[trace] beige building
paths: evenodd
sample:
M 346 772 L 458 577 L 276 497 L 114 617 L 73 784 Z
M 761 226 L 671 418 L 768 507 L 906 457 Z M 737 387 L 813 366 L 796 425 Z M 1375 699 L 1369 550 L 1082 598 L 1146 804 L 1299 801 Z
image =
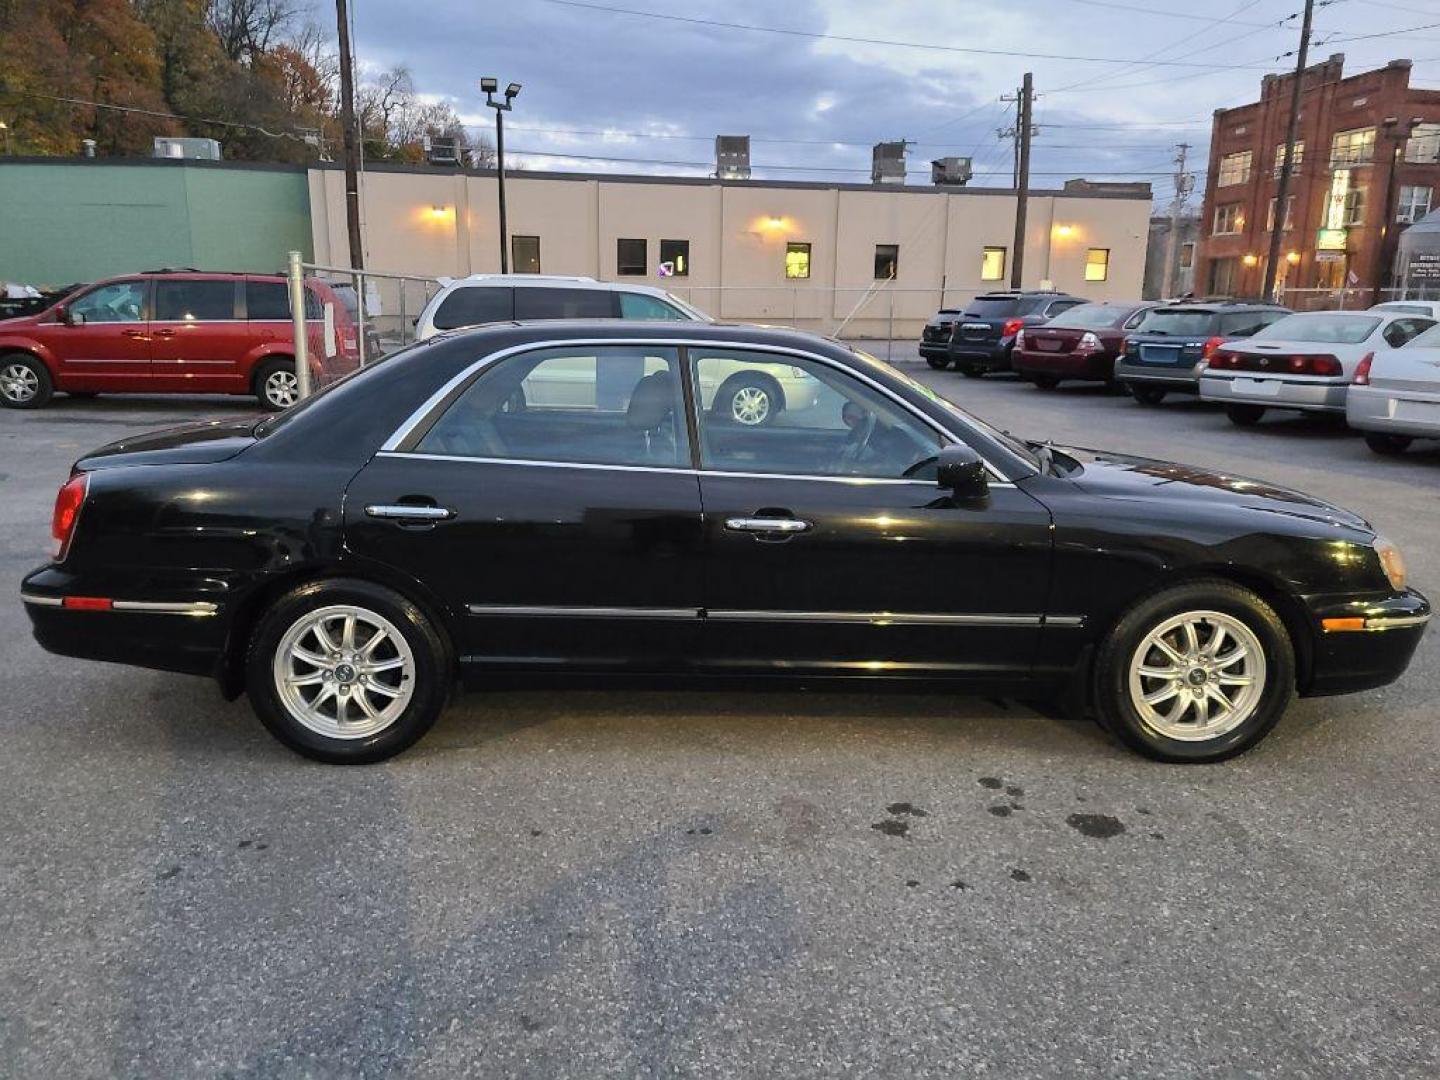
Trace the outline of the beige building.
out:
M 1016 198 L 1008 189 L 909 187 L 541 173 L 507 173 L 506 189 L 513 269 L 661 285 L 721 319 L 781 322 L 851 337 L 913 337 L 938 307 L 960 305 L 978 292 L 1009 287 Z M 362 217 L 368 269 L 433 277 L 499 272 L 496 178 L 491 174 L 373 166 L 362 177 Z M 1147 186 L 1112 189 L 1072 182 L 1065 190 L 1035 191 L 1030 198 L 1024 272 L 1025 287 L 1045 285 L 1093 299 L 1129 299 L 1141 296 L 1151 202 Z M 348 264 L 343 171 L 328 166 L 308 172 L 315 262 L 339 267 Z

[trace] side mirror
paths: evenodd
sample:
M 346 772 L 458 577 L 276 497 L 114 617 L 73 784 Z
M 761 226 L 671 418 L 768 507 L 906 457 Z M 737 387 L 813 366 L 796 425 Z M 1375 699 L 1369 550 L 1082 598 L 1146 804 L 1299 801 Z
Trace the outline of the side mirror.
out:
M 951 491 L 957 499 L 983 499 L 988 493 L 988 480 L 985 464 L 978 454 L 965 444 L 954 444 L 943 448 L 938 456 L 937 467 L 937 482 L 940 487 Z

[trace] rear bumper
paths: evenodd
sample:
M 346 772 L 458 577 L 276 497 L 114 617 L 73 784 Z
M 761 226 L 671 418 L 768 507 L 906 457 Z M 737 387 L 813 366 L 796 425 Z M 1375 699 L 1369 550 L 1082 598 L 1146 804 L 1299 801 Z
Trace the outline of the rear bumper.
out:
M 1226 404 L 1245 404 L 1306 411 L 1345 413 L 1348 382 L 1316 379 L 1307 380 L 1265 377 L 1224 376 L 1207 373 L 1200 380 L 1200 393 L 1203 400 Z
M 1002 339 L 997 343 L 983 343 L 977 344 L 954 341 L 950 343 L 949 354 L 952 360 L 961 366 L 983 371 L 997 371 L 1010 370 L 1014 337 Z
M 1304 597 L 1314 619 L 1313 659 L 1310 681 L 1299 689 L 1303 696 L 1319 696 L 1359 691 L 1387 685 L 1397 680 L 1406 670 L 1432 616 L 1429 601 L 1416 590 L 1365 600 L 1325 597 Z M 1342 620 L 1351 629 L 1325 630 L 1326 620 Z
M 49 565 L 26 576 L 22 583 L 21 597 L 36 640 L 46 651 L 63 656 L 120 663 L 160 670 L 203 675 L 215 675 L 224 652 L 229 621 L 224 604 L 211 599 L 153 596 L 109 599 L 110 606 L 103 609 L 65 607 L 66 599 L 89 595 L 71 575 Z
M 1025 349 L 1013 351 L 1011 361 L 1013 369 L 1020 374 L 1040 374 L 1066 378 L 1099 381 L 1110 381 L 1115 375 L 1115 358 L 1113 353 L 1103 351 L 1086 353 L 1062 352 L 1052 353 Z
M 1351 385 L 1346 398 L 1346 413 L 1348 426 L 1365 431 L 1372 431 L 1423 438 L 1440 438 L 1440 393 L 1421 393 Z M 1436 415 L 1434 422 L 1404 415 L 1406 405 L 1431 406 Z
M 949 342 L 934 342 L 922 340 L 919 345 L 919 354 L 923 359 L 950 360 Z
M 1200 377 L 1205 365 L 1201 362 L 1191 367 L 1175 367 L 1127 361 L 1123 355 L 1114 364 L 1114 375 L 1117 380 L 1149 386 L 1162 387 L 1173 392 L 1198 393 Z

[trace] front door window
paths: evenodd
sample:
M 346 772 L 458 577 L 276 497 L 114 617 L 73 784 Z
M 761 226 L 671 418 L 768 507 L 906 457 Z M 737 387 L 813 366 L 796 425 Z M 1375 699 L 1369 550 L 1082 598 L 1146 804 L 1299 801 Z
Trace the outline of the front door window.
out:
M 146 285 L 143 281 L 117 283 L 100 287 L 70 302 L 67 307 L 72 316 L 83 317 L 84 323 L 134 323 L 143 321 Z

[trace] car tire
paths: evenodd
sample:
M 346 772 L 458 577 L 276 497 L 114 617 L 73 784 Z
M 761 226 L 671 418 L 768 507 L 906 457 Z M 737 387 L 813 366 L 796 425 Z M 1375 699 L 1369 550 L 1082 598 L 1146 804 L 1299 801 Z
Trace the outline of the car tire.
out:
M 278 412 L 292 406 L 299 401 L 298 382 L 294 360 L 287 358 L 271 358 L 260 364 L 256 369 L 252 382 L 253 392 L 267 410 Z
M 1365 442 L 1372 452 L 1385 456 L 1399 456 L 1404 454 L 1413 441 L 1412 437 L 1374 432 L 1364 434 Z
M 1030 377 L 1030 381 L 1038 388 L 1043 390 L 1052 391 L 1058 388 L 1060 380 L 1053 376 L 1036 375 Z
M 1179 585 L 1151 595 L 1130 608 L 1103 639 L 1095 661 L 1094 700 L 1100 722 L 1130 748 L 1154 760 L 1176 763 L 1216 762 L 1247 751 L 1267 735 L 1287 708 L 1295 686 L 1294 648 L 1286 628 L 1274 609 L 1254 592 L 1222 579 L 1205 579 Z
M 758 427 L 772 424 L 784 408 L 784 396 L 780 385 L 772 379 L 752 372 L 732 376 L 723 383 L 716 394 L 711 410 L 728 422 L 748 427 Z
M 54 393 L 53 381 L 45 364 L 37 358 L 26 353 L 11 352 L 0 356 L 0 404 L 12 409 L 36 409 L 48 404 Z
M 1266 406 L 1246 404 L 1230 404 L 1225 406 L 1225 414 L 1232 424 L 1242 427 L 1251 427 L 1257 425 L 1263 418 L 1267 410 Z
M 283 596 L 263 614 L 251 638 L 246 659 L 246 688 L 253 708 L 263 725 L 282 743 L 304 756 L 334 764 L 367 764 L 387 759 L 410 747 L 431 728 L 445 706 L 452 680 L 449 652 L 439 630 L 417 606 L 390 589 L 362 580 L 334 579 L 308 583 Z
M 1167 393 L 1163 388 L 1144 386 L 1132 384 L 1128 387 L 1129 392 L 1135 401 L 1142 405 L 1149 406 L 1156 406 L 1162 403 Z
M 930 368 L 937 370 L 945 370 L 950 366 L 950 362 L 947 358 L 926 357 L 926 361 Z
M 976 379 L 983 378 L 986 372 L 982 369 L 972 365 L 962 364 L 957 364 L 958 369 L 967 377 Z

